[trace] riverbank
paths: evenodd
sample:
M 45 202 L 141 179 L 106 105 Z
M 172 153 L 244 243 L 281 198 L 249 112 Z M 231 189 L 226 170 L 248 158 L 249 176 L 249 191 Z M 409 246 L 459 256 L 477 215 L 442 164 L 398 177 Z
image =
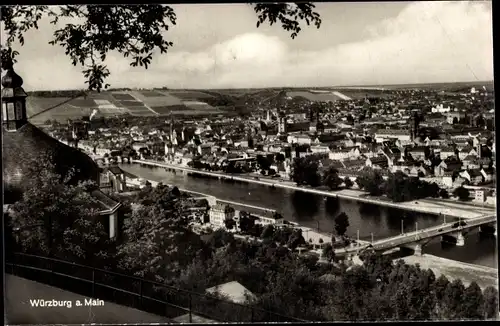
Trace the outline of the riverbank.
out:
M 416 255 L 399 258 L 396 260 L 403 259 L 408 264 L 418 264 L 423 269 L 431 269 L 437 277 L 444 275 L 451 280 L 456 279 L 461 279 L 466 287 L 467 286 L 474 281 L 483 289 L 488 286 L 492 286 L 498 289 L 498 269 L 472 264 L 465 263 L 436 256 L 427 254 L 423 254 L 422 256 L 416 256 Z
M 385 198 L 371 197 L 361 190 L 345 189 L 333 191 L 321 190 L 293 185 L 289 182 L 282 182 L 278 180 L 267 180 L 259 179 L 243 176 L 230 175 L 219 172 L 213 172 L 198 170 L 187 167 L 160 162 L 141 160 L 132 160 L 133 163 L 141 164 L 182 171 L 189 173 L 194 173 L 209 176 L 215 178 L 231 180 L 259 184 L 274 187 L 288 189 L 330 197 L 356 201 L 364 203 L 429 214 L 442 215 L 449 217 L 468 219 L 480 217 L 486 214 L 493 214 L 496 212 L 494 208 L 486 207 L 480 207 L 459 203 L 454 203 L 447 201 L 441 201 L 437 199 L 426 199 L 408 202 L 394 203 Z

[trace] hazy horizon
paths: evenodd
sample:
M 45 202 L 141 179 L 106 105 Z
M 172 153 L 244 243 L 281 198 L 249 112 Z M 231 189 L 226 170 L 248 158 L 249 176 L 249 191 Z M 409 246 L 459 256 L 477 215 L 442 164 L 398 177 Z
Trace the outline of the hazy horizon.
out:
M 241 87 L 197 88 L 184 88 L 168 87 L 169 90 L 208 90 L 206 91 L 215 90 L 242 90 L 249 89 L 247 90 L 257 89 L 255 90 L 264 89 L 305 89 L 309 88 L 312 89 L 334 89 L 351 88 L 353 89 L 358 88 L 363 89 L 361 88 L 380 87 L 378 88 L 387 87 L 393 87 L 412 86 L 444 85 L 455 84 L 474 85 L 493 84 L 495 80 L 481 80 L 479 81 L 447 82 L 417 83 L 387 84 L 382 84 L 376 85 L 372 84 L 360 85 L 344 85 L 340 86 L 336 85 L 330 86 L 296 86 L 292 87 L 288 86 L 256 87 Z M 147 87 L 111 87 L 106 90 L 102 90 L 102 92 L 111 91 L 124 88 L 132 89 L 148 89 L 152 90 L 167 86 L 158 86 L 146 88 Z M 26 90 L 27 92 L 50 91 L 70 91 L 79 90 L 79 88 L 63 88 L 59 89 L 50 89 Z
M 452 2 L 423 2 L 317 3 L 317 11 L 321 14 L 323 22 L 320 29 L 306 26 L 295 40 L 279 26 L 263 26 L 256 28 L 257 16 L 248 4 L 194 4 L 172 5 L 178 16 L 177 24 L 166 33 L 167 40 L 174 42 L 174 46 L 167 54 L 155 55 L 149 69 L 129 67 L 129 60 L 112 52 L 105 63 L 112 73 L 107 82 L 114 88 L 143 88 L 166 87 L 174 89 L 201 89 L 315 87 L 359 87 L 463 82 L 468 83 L 493 81 L 493 46 L 491 2 Z M 45 18 L 40 24 L 39 30 L 26 33 L 24 47 L 16 47 L 20 53 L 15 69 L 24 80 L 24 87 L 27 91 L 75 89 L 85 88 L 81 68 L 72 66 L 61 47 L 48 45 L 53 31 L 59 26 L 51 26 Z

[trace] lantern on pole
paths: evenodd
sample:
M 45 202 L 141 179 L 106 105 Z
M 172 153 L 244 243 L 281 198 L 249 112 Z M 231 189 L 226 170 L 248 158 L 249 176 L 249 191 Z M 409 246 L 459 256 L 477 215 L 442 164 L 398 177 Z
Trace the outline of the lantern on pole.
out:
M 26 99 L 27 95 L 22 87 L 23 79 L 14 72 L 12 60 L 5 65 L 7 71 L 1 80 L 2 89 L 1 92 L 1 102 L 2 108 L 1 112 L 2 118 L 2 125 L 4 129 L 10 132 L 15 132 L 25 125 L 28 121 L 26 111 Z

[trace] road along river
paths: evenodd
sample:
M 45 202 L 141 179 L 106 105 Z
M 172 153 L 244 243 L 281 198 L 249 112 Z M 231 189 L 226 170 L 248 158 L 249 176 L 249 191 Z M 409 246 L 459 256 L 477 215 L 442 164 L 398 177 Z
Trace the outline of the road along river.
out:
M 353 200 L 340 199 L 296 191 L 290 189 L 272 188 L 263 185 L 187 175 L 180 172 L 173 172 L 160 168 L 134 164 L 120 164 L 121 168 L 139 177 L 178 186 L 180 188 L 212 195 L 221 199 L 278 210 L 287 220 L 309 227 L 318 228 L 323 232 L 332 232 L 334 224 L 334 218 L 341 212 L 345 212 L 349 217 L 349 223 L 348 234 L 356 238 L 359 230 L 359 238 L 363 240 L 377 239 L 396 235 L 401 233 L 402 228 L 407 232 L 436 225 L 444 222 L 442 217 L 434 215 L 413 212 L 370 204 L 361 203 Z M 467 236 L 464 247 L 442 244 L 439 239 L 430 243 L 424 248 L 424 252 L 430 254 L 460 261 L 497 268 L 497 249 L 496 237 L 480 237 L 478 232 L 473 232 Z M 243 207 L 234 207 L 243 211 Z

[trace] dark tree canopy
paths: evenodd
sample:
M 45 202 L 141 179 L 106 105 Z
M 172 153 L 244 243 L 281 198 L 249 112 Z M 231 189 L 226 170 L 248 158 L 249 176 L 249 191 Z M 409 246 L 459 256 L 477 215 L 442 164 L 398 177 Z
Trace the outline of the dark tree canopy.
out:
M 337 169 L 333 167 L 329 167 L 323 174 L 323 185 L 328 186 L 331 190 L 336 189 L 342 184 L 343 180 L 339 176 L 338 171 Z
M 323 247 L 322 254 L 325 259 L 330 262 L 332 262 L 335 258 L 335 252 L 331 244 L 329 243 Z
M 461 187 L 456 188 L 453 193 L 454 196 L 458 197 L 461 201 L 465 201 L 469 199 L 470 195 L 470 191 L 468 189 L 461 186 Z
M 111 74 L 105 63 L 107 56 L 110 52 L 116 52 L 131 60 L 130 65 L 134 67 L 140 66 L 147 69 L 151 63 L 154 54 L 165 54 L 174 44 L 166 39 L 165 33 L 176 23 L 177 18 L 173 8 L 167 5 L 151 4 L 149 5 L 76 5 L 54 6 L 2 6 L 0 17 L 7 35 L 6 46 L 2 46 L 1 51 L 2 68 L 11 61 L 15 62 L 15 57 L 19 54 L 14 48 L 17 44 L 24 45 L 24 34 L 29 30 L 38 28 L 38 22 L 45 16 L 50 17 L 52 24 L 56 25 L 61 20 L 72 20 L 54 32 L 52 39 L 47 41 L 52 45 L 58 45 L 62 47 L 74 66 L 81 66 L 89 90 L 99 91 L 110 87 L 104 81 Z M 321 24 L 320 15 L 314 11 L 315 5 L 307 2 L 294 4 L 278 3 L 252 4 L 258 18 L 257 27 L 267 22 L 272 25 L 279 22 L 283 29 L 290 33 L 292 40 L 301 32 L 301 23 L 312 24 L 319 28 Z
M 299 185 L 303 185 L 318 186 L 321 184 L 321 177 L 318 171 L 318 161 L 314 157 L 310 156 L 299 158 L 294 158 L 292 163 L 291 174 L 291 179 Z
M 350 188 L 353 187 L 354 183 L 353 182 L 349 177 L 345 177 L 344 180 L 344 184 L 346 188 Z
M 360 188 L 370 193 L 370 195 L 380 195 L 382 192 L 383 177 L 381 173 L 377 170 L 373 169 L 368 169 L 363 171 L 362 175 L 359 176 L 356 181 Z
M 335 218 L 334 223 L 335 221 L 335 225 L 334 227 L 337 234 L 337 235 L 342 236 L 344 236 L 349 226 L 349 221 L 348 217 L 346 213 L 342 212 Z

